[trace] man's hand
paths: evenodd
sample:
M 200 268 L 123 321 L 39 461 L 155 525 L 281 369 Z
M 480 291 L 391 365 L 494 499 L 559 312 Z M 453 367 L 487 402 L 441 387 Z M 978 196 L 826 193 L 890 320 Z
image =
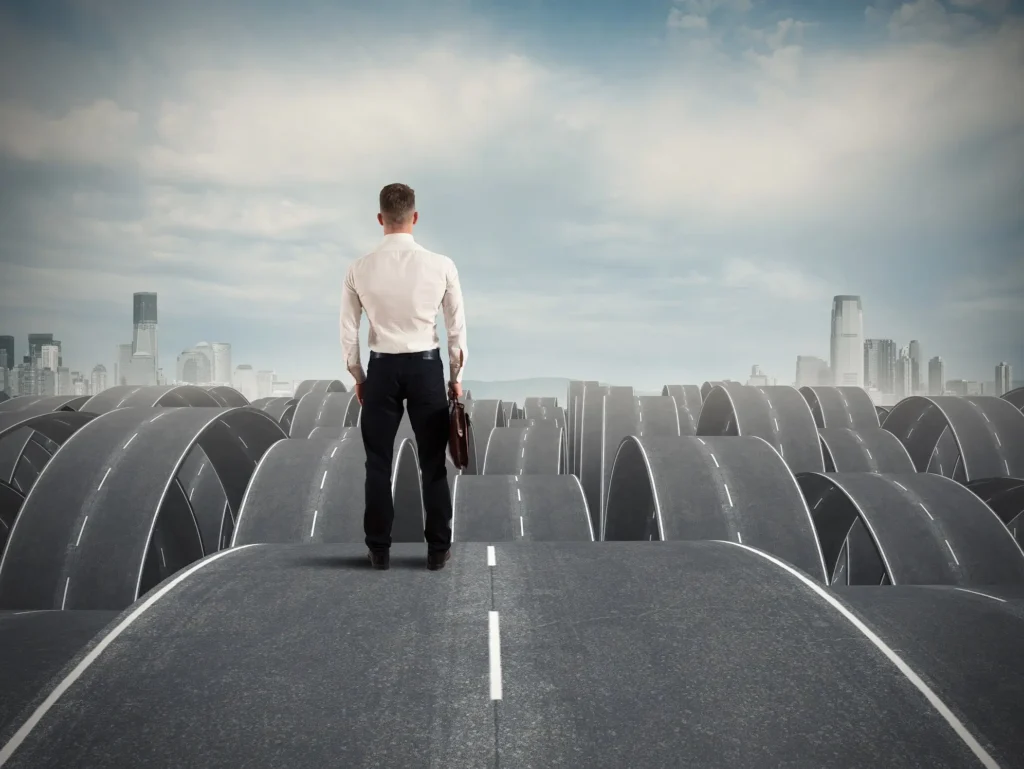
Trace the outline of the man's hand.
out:
M 363 402 L 363 387 L 364 383 L 356 383 L 354 390 L 358 403 L 362 406 Z
M 463 394 L 462 386 L 460 382 L 453 382 L 449 384 L 449 389 L 456 399 L 461 398 Z

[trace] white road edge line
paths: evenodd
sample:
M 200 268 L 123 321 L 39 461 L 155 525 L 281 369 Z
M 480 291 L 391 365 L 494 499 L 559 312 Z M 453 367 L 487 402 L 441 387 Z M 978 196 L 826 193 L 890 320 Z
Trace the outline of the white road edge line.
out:
M 959 587 L 955 587 L 954 589 L 964 592 L 969 593 L 991 599 L 1000 602 L 1006 602 L 1006 599 L 999 598 L 985 593 L 980 592 Z
M 499 616 L 497 611 L 489 611 L 489 651 L 491 700 L 502 700 L 502 693 L 499 622 Z
M 496 559 L 495 550 L 494 546 L 489 545 L 487 548 L 487 564 L 492 567 L 496 565 Z
M 999 765 L 981 745 L 957 717 L 902 658 L 835 598 L 809 578 L 784 562 L 762 551 L 743 545 L 728 543 L 734 546 L 742 547 L 757 555 L 774 563 L 799 579 L 844 616 L 850 623 L 868 638 L 922 694 L 951 727 L 987 769 L 1000 769 Z
M 951 545 L 948 540 L 944 540 L 955 562 L 958 567 L 960 565 L 957 557 Z
M 114 640 L 158 600 L 183 580 L 199 569 L 224 556 L 255 545 L 244 545 L 220 551 L 184 571 L 155 593 L 124 619 L 97 644 L 53 690 L 4 746 L 0 751 L 0 768 L 5 764 L 56 702 Z

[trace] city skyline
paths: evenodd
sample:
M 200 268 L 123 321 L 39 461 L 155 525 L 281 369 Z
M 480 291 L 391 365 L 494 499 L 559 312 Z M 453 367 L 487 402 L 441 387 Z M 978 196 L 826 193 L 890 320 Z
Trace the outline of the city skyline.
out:
M 156 363 L 155 353 L 159 348 L 158 295 L 154 292 L 133 292 L 132 342 L 118 344 L 112 379 L 108 379 L 105 367 L 101 362 L 92 369 L 91 376 L 63 365 L 62 342 L 54 339 L 52 333 L 35 332 L 28 335 L 27 348 L 30 353 L 21 359 L 30 369 L 0 383 L 0 389 L 20 394 L 94 394 L 107 386 L 168 384 L 226 385 L 237 388 L 248 400 L 290 393 L 298 382 L 278 379 L 275 369 L 256 369 L 249 363 L 232 366 L 232 346 L 225 342 L 199 342 L 178 353 L 169 374 Z M 829 362 L 812 355 L 797 354 L 794 386 L 858 386 L 867 390 L 877 405 L 890 406 L 911 395 L 973 394 L 1000 395 L 1019 386 L 1012 376 L 1012 365 L 1003 360 L 995 365 L 993 379 L 946 379 L 946 362 L 938 355 L 925 362 L 920 340 L 913 339 L 901 347 L 893 339 L 864 338 L 864 317 L 862 297 L 854 295 L 835 295 L 832 301 Z M 764 386 L 778 384 L 779 378 L 753 364 L 746 384 Z M 17 343 L 12 335 L 0 335 L 0 365 L 5 365 Z M 736 380 L 730 375 L 721 375 L 710 379 Z M 660 387 L 640 389 L 656 393 Z
M 465 292 L 469 351 L 466 377 L 493 381 L 549 374 L 627 382 L 652 390 L 666 382 L 745 377 L 753 365 L 787 382 L 798 354 L 830 359 L 826 304 L 836 295 L 864 296 L 864 337 L 920 342 L 919 376 L 931 355 L 942 354 L 949 378 L 988 379 L 997 360 L 1023 370 L 1024 267 L 1018 209 L 1023 192 L 1024 70 L 1017 54 L 1024 30 L 1018 5 L 932 1 L 809 5 L 720 0 L 541 6 L 438 1 L 428 12 L 394 0 L 364 12 L 302 1 L 283 7 L 248 8 L 223 0 L 214 7 L 46 0 L 44 7 L 11 1 L 0 12 L 0 63 L 13 76 L 0 80 L 0 159 L 5 203 L 0 208 L 0 331 L 18 338 L 49 328 L 82 369 L 102 360 L 111 373 L 131 315 L 130 294 L 149 290 L 161 296 L 160 367 L 172 373 L 174 355 L 200 341 L 230 340 L 234 359 L 294 380 L 345 376 L 338 337 L 338 305 L 346 266 L 377 243 L 376 194 L 386 182 L 406 181 L 418 191 L 418 240 L 455 260 Z M 416 41 L 398 60 L 364 52 L 359 44 L 384 29 L 395 41 Z

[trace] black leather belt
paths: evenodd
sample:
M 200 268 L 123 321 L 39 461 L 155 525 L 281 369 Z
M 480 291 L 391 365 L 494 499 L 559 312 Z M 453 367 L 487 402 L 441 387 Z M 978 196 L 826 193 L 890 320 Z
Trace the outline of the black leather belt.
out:
M 436 348 L 428 350 L 414 352 L 392 353 L 384 353 L 371 350 L 369 355 L 370 359 L 392 358 L 407 358 L 433 360 L 440 359 L 440 348 Z

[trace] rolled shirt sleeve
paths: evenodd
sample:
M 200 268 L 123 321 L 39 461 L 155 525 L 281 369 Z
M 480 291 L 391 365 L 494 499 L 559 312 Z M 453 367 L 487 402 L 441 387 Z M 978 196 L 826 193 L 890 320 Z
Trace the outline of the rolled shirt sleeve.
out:
M 345 278 L 341 301 L 340 324 L 340 331 L 342 350 L 346 368 L 358 385 L 366 379 L 364 370 L 361 364 L 359 344 L 359 330 L 363 308 L 361 301 L 355 287 L 353 271 L 350 266 Z
M 446 276 L 446 289 L 442 301 L 443 312 L 446 328 L 449 359 L 449 381 L 461 383 L 463 370 L 468 356 L 466 345 L 466 326 L 462 292 L 457 269 L 454 263 L 449 258 Z

